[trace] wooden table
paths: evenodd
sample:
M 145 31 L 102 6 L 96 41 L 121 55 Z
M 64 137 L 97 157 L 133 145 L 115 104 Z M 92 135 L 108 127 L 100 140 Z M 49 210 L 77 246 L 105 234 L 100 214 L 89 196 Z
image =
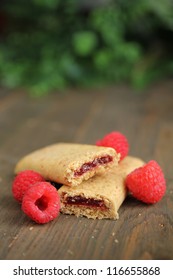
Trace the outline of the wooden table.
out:
M 173 259 L 173 82 L 167 81 L 151 87 L 142 93 L 137 93 L 125 86 L 114 87 L 94 90 L 69 90 L 63 93 L 57 93 L 41 98 L 35 99 L 22 92 L 10 92 L 0 89 L 0 259 L 78 259 Z M 110 220 L 91 220 L 83 217 L 79 218 L 60 214 L 56 220 L 44 225 L 35 224 L 21 211 L 20 206 L 12 197 L 11 188 L 13 177 L 13 170 L 16 163 L 22 156 L 40 147 L 60 141 L 86 143 L 91 144 L 112 130 L 118 130 L 125 134 L 130 142 L 130 155 L 141 157 L 146 161 L 153 159 L 157 160 L 163 169 L 167 182 L 167 193 L 159 203 L 149 206 L 138 201 L 129 196 L 119 210 L 120 219 L 116 221 Z

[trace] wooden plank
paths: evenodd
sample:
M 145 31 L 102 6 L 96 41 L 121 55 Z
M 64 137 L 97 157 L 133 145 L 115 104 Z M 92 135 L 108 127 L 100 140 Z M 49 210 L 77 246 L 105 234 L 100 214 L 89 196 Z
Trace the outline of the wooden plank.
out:
M 2 242 L 1 247 L 1 252 L 4 259 L 7 253 L 8 258 L 13 258 L 10 253 L 13 245 L 15 245 L 18 237 L 25 238 L 22 225 L 25 220 L 25 226 L 31 223 L 22 213 L 19 206 L 13 200 L 11 196 L 11 184 L 14 165 L 18 158 L 31 150 L 54 142 L 65 141 L 73 141 L 73 139 L 75 132 L 86 117 L 85 117 L 93 101 L 93 96 L 88 97 L 87 95 L 84 96 L 79 93 L 70 95 L 70 93 L 67 95 L 54 95 L 41 101 L 42 105 L 40 105 L 40 100 L 32 100 L 27 97 L 23 98 L 26 102 L 25 106 L 14 105 L 13 113 L 20 111 L 19 115 L 17 115 L 15 121 L 9 122 L 10 128 L 9 126 L 4 138 L 3 144 L 0 149 L 0 158 L 2 163 L 0 173 L 1 171 L 1 184 L 8 184 L 4 190 L 4 197 L 7 196 L 9 201 L 8 208 L 13 210 L 12 212 L 8 211 L 10 217 L 13 217 L 12 213 L 15 212 L 18 223 L 13 224 L 11 219 L 6 215 L 8 222 L 4 224 L 1 220 L 1 237 L 5 236 L 6 242 Z M 23 252 L 18 249 L 19 258 L 24 258 Z M 17 119 L 21 116 L 23 116 L 19 124 Z M 4 209 L 4 204 L 0 204 L 0 208 Z M 35 251 L 28 253 L 36 255 Z
M 3 95 L 3 104 L 0 108 L 0 124 L 2 136 L 0 150 L 0 185 L 1 189 L 0 202 L 0 259 L 173 259 L 173 225 L 172 221 L 173 207 L 172 175 L 173 149 L 173 116 L 172 112 L 173 104 L 172 91 L 173 83 L 166 83 L 149 89 L 146 93 L 138 95 L 126 87 L 116 87 L 93 91 L 70 91 L 64 94 L 56 94 L 40 99 L 32 99 L 25 95 L 17 95 L 12 97 Z M 119 211 L 120 217 L 119 221 L 103 220 L 89 220 L 83 217 L 79 218 L 60 214 L 58 218 L 52 222 L 45 225 L 38 225 L 28 219 L 22 212 L 19 205 L 15 202 L 11 194 L 11 184 L 13 177 L 13 169 L 16 162 L 23 155 L 42 146 L 56 142 L 62 141 L 88 143 L 94 143 L 106 133 L 114 130 L 118 130 L 125 134 L 129 140 L 130 146 L 130 154 L 142 157 L 146 161 L 153 159 L 158 160 L 164 170 L 167 181 L 167 192 L 165 196 L 159 203 L 149 206 L 138 201 L 129 196 L 125 201 Z

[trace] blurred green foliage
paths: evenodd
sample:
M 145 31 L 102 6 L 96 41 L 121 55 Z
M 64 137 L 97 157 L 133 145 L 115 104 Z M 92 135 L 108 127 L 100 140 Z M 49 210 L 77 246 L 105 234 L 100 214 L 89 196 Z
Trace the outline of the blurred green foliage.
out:
M 1 14 L 3 25 L 0 36 L 0 83 L 8 88 L 25 87 L 35 96 L 43 95 L 54 90 L 61 89 L 72 86 L 86 87 L 129 82 L 137 88 L 143 88 L 152 81 L 164 76 L 173 74 L 173 2 L 169 0 L 116 0 L 112 1 L 52 0 L 5 0 L 3 5 Z

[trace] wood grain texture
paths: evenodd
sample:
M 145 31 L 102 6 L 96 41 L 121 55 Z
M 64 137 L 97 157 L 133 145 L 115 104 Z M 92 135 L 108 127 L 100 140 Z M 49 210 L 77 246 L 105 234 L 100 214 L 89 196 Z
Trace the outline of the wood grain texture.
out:
M 173 81 L 168 81 L 153 86 L 145 92 L 138 94 L 126 87 L 122 86 L 90 91 L 76 91 L 71 90 L 65 93 L 56 93 L 40 99 L 34 99 L 21 92 L 8 92 L 2 89 L 0 91 L 0 211 L 0 259 L 115 259 L 173 259 L 173 169 Z M 119 211 L 120 219 L 116 221 L 108 220 L 89 220 L 85 218 L 78 218 L 60 214 L 58 218 L 52 222 L 45 225 L 37 225 L 26 217 L 22 212 L 19 204 L 12 198 L 11 188 L 14 166 L 20 157 L 40 147 L 57 142 L 71 142 L 91 144 L 112 130 L 119 130 L 127 136 L 130 144 L 130 155 L 141 157 L 145 161 L 152 159 L 157 160 L 164 170 L 167 183 L 167 193 L 159 203 L 149 206 L 138 201 L 129 196 L 124 202 Z

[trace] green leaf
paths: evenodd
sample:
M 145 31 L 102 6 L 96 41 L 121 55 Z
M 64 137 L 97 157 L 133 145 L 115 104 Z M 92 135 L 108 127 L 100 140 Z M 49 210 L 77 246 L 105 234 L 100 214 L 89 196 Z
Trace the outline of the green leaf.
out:
M 102 69 L 109 68 L 110 64 L 112 60 L 112 54 L 110 50 L 108 49 L 103 49 L 97 52 L 96 53 L 94 57 L 94 63 L 97 69 L 101 70 Z
M 91 31 L 83 31 L 81 32 L 75 33 L 72 38 L 72 42 L 74 50 L 75 51 L 77 55 L 82 56 L 87 56 L 91 54 L 96 47 L 98 42 L 97 41 L 97 37 L 95 33 Z

